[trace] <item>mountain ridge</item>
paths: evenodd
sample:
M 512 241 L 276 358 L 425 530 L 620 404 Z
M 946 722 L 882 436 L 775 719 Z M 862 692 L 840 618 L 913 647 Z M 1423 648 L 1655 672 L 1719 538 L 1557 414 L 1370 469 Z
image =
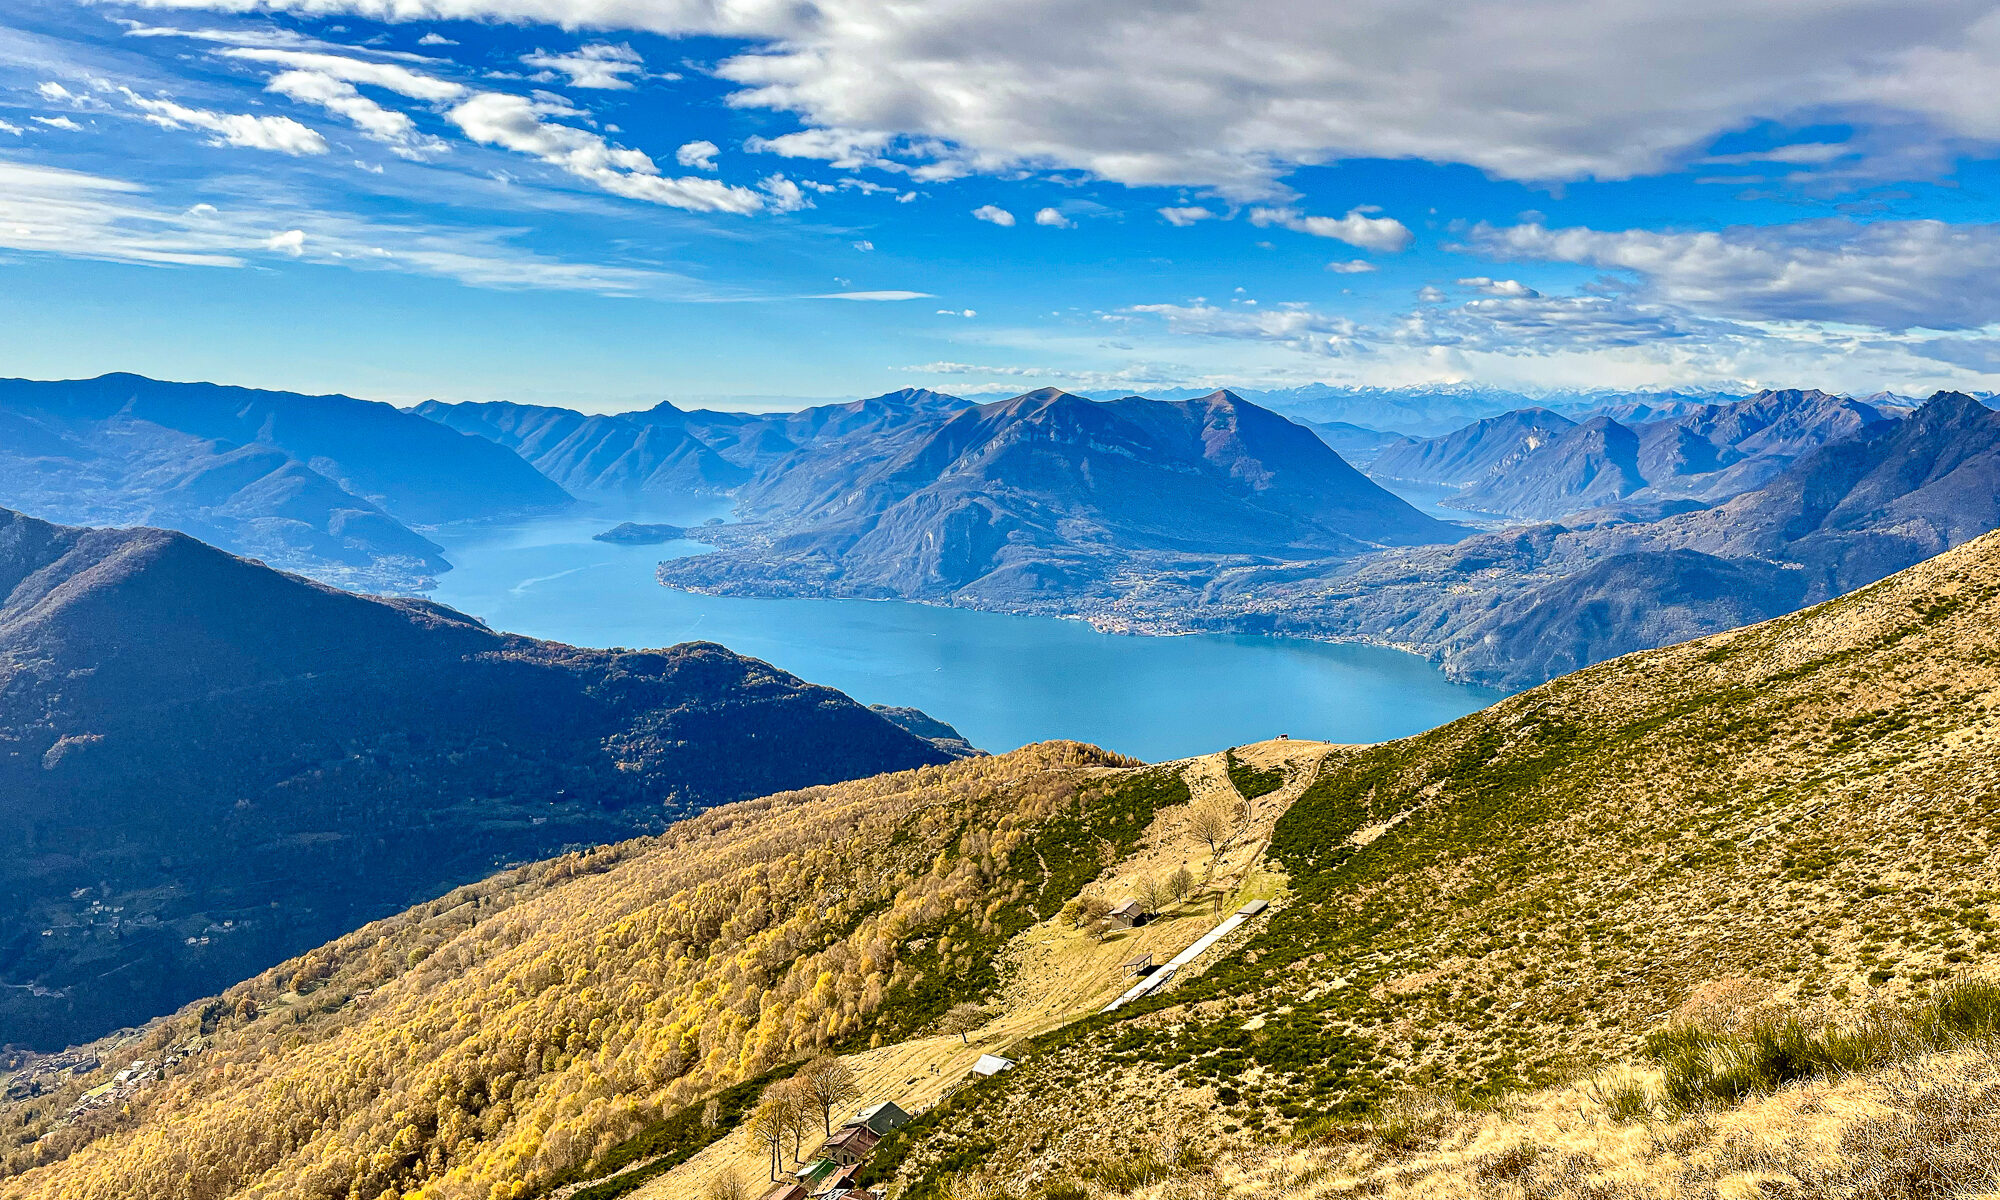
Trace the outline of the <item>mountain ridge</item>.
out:
M 271 570 L 168 530 L 79 530 L 0 512 L 0 829 L 21 852 L 0 868 L 8 918 L 0 939 L 0 1018 L 11 1041 L 47 1046 L 131 1022 L 302 949 L 366 917 L 485 874 L 499 863 L 627 836 L 703 806 L 787 787 L 949 760 L 964 751 L 913 733 L 838 693 L 703 642 L 657 651 L 591 651 L 509 635 L 431 601 L 360 596 Z

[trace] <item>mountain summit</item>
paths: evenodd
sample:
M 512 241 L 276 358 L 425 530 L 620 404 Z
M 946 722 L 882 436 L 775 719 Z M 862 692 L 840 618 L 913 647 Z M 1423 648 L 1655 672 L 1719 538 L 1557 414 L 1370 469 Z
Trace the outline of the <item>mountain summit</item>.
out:
M 750 539 L 728 544 L 729 553 L 677 561 L 662 569 L 669 582 L 752 590 L 808 584 L 836 594 L 971 599 L 1053 595 L 1098 585 L 1142 556 L 1324 558 L 1382 546 L 1449 541 L 1463 531 L 1423 515 L 1361 475 L 1311 431 L 1224 390 L 1183 402 L 1133 397 L 1097 402 L 1051 388 L 962 411 L 935 426 L 914 426 L 889 444 L 871 440 L 851 454 L 803 458 L 741 493 L 742 509 L 756 523 Z

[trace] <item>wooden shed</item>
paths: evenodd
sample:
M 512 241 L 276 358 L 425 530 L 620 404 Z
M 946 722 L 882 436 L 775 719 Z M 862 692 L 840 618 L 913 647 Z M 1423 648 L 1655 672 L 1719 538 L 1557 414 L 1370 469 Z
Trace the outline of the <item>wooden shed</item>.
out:
M 861 1163 L 881 1140 L 881 1135 L 867 1125 L 846 1125 L 825 1140 L 816 1157 L 844 1165 L 853 1165 Z
M 1116 925 L 1124 927 L 1136 927 L 1144 925 L 1149 918 L 1143 904 L 1138 899 L 1128 899 L 1111 909 L 1107 916 Z

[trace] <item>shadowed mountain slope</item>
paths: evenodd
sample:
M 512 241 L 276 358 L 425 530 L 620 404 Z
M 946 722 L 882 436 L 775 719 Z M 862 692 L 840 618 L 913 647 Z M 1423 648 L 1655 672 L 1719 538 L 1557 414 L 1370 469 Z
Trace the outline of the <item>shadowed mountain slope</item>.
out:
M 562 490 L 511 454 L 482 439 L 465 437 L 389 406 L 340 396 L 308 396 L 114 374 L 86 381 L 0 380 L 0 505 L 74 523 L 168 526 L 291 569 L 346 583 L 406 587 L 448 568 L 438 547 L 410 528 L 549 509 L 569 502 Z
M 513 861 L 648 830 L 708 805 L 786 788 L 948 760 L 953 755 L 829 689 L 701 642 L 658 651 L 592 651 L 506 635 L 434 603 L 358 596 L 273 571 L 166 530 L 77 530 L 0 512 L 0 839 L 15 849 L 0 865 L 0 1025 L 9 1041 L 54 1046 L 148 1017 L 361 923 Z

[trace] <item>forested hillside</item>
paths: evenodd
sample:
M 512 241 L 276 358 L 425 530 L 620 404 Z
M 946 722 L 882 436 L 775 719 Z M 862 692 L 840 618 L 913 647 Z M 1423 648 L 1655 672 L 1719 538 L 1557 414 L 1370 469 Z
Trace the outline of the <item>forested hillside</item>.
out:
M 513 863 L 650 831 L 713 803 L 943 761 L 964 753 L 910 732 L 842 695 L 708 643 L 645 651 L 587 650 L 503 634 L 435 603 L 359 596 L 290 576 L 165 530 L 93 530 L 56 526 L 0 510 L 0 844 L 0 1042 L 51 1049 L 151 1018 L 373 919 Z
M 423 1195 L 435 1199 L 533 1196 L 665 1114 L 826 1047 L 857 1048 L 906 1036 L 998 987 L 997 951 L 1021 928 L 1053 915 L 1112 858 L 1128 853 L 1157 810 L 1189 799 L 1178 779 L 1082 745 L 1055 742 L 1004 755 L 770 797 L 711 811 L 666 833 L 511 871 L 355 933 L 189 1008 L 134 1040 L 96 1048 L 104 1069 L 3 1108 L 0 1197 L 220 1197 L 252 1189 L 270 1199 Z M 173 1063 L 106 1106 L 71 1112 L 87 1092 L 133 1061 Z

